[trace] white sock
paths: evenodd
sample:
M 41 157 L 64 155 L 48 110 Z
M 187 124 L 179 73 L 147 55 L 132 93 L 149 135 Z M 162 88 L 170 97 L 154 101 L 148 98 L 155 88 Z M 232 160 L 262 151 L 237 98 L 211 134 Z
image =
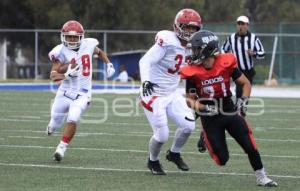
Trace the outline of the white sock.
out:
M 185 131 L 185 130 L 181 128 L 177 128 L 176 132 L 175 133 L 175 137 L 171 148 L 171 152 L 178 153 L 180 153 L 182 148 L 187 141 L 189 137 L 191 134 L 191 132 L 189 131 Z
M 155 161 L 159 160 L 159 154 L 161 150 L 162 145 L 164 144 L 162 143 L 161 143 L 155 140 L 153 136 L 152 136 L 149 142 L 150 159 L 151 161 Z
M 65 143 L 65 142 L 61 140 L 58 146 L 67 147 L 68 145 L 68 143 Z
M 263 168 L 255 171 L 255 175 L 257 179 L 261 179 L 266 177 L 265 169 Z

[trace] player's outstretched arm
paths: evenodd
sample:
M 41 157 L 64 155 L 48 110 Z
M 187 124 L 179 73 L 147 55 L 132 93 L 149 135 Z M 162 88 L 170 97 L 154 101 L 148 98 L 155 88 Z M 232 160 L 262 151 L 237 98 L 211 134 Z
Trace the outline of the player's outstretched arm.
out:
M 107 77 L 111 77 L 115 72 L 115 69 L 113 65 L 109 59 L 107 55 L 104 51 L 97 47 L 96 47 L 94 51 L 94 54 L 97 54 L 100 60 L 101 58 L 106 65 L 106 67 Z

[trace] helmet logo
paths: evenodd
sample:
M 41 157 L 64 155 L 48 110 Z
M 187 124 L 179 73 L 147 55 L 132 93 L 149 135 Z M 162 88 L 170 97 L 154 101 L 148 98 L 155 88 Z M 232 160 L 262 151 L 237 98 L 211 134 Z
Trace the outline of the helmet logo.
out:
M 212 41 L 217 41 L 218 39 L 218 37 L 216 36 L 204 36 L 206 37 L 202 37 L 202 41 L 207 44 Z

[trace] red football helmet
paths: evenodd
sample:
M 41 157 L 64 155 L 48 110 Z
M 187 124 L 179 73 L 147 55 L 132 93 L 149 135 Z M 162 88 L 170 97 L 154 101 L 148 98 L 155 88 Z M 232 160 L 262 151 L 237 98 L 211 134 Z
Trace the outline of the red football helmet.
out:
M 70 49 L 76 49 L 80 47 L 81 42 L 84 37 L 84 31 L 85 33 L 83 26 L 78 22 L 74 20 L 69 20 L 71 21 L 67 21 L 63 26 L 61 30 L 61 41 L 64 45 L 65 46 Z M 66 36 L 76 36 L 78 37 L 78 41 L 68 41 L 66 38 Z
M 201 29 L 202 25 L 202 23 L 200 15 L 195 10 L 191 9 L 181 9 L 177 14 L 174 21 L 174 31 L 179 38 L 184 40 L 188 42 L 189 38 L 194 32 L 190 32 L 185 30 L 187 26 L 193 26 L 197 27 L 198 31 Z

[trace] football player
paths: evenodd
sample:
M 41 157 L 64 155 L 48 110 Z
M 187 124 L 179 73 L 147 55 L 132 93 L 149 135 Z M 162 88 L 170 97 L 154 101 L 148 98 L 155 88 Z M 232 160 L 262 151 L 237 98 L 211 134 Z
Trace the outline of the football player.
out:
M 180 154 L 180 151 L 195 127 L 193 112 L 187 105 L 184 97 L 176 92 L 180 79 L 179 70 L 186 62 L 187 51 L 186 47 L 189 37 L 195 32 L 201 30 L 201 17 L 194 9 L 183 9 L 178 12 L 174 21 L 174 31 L 163 30 L 157 33 L 155 39 L 155 43 L 141 59 L 139 63 L 142 85 L 140 95 L 140 100 L 147 118 L 153 131 L 153 135 L 150 139 L 149 144 L 149 157 L 147 165 L 153 175 L 166 175 L 159 161 L 159 155 L 163 144 L 167 142 L 169 136 L 168 117 L 176 123 L 177 128 L 172 146 L 167 152 L 166 159 L 176 164 L 178 168 L 184 171 L 190 170 L 188 166 L 183 160 Z
M 98 40 L 93 38 L 84 38 L 84 28 L 78 21 L 70 20 L 64 24 L 61 30 L 61 44 L 52 49 L 49 54 L 49 57 L 52 63 L 52 67 L 50 77 L 51 80 L 56 81 L 63 80 L 57 92 L 51 111 L 51 119 L 47 127 L 47 134 L 49 135 L 53 134 L 55 130 L 59 128 L 63 125 L 66 114 L 67 116 L 66 125 L 63 131 L 61 140 L 56 149 L 54 155 L 54 159 L 57 161 L 61 161 L 70 142 L 75 134 L 78 122 L 81 116 L 88 106 L 91 100 L 92 80 L 92 56 L 95 54 L 106 63 L 107 71 L 107 78 L 113 75 L 115 71 L 113 65 L 108 58 L 105 52 L 98 48 Z
M 251 165 L 256 175 L 258 185 L 269 187 L 276 187 L 277 183 L 267 177 L 260 156 L 249 122 L 246 121 L 244 117 L 247 107 L 247 102 L 250 95 L 251 87 L 250 83 L 238 68 L 236 58 L 232 53 L 224 54 L 219 54 L 218 37 L 209 31 L 201 31 L 194 34 L 189 41 L 189 46 L 192 50 L 191 65 L 183 67 L 180 73 L 182 78 L 187 79 L 186 89 L 189 106 L 197 112 L 201 119 L 206 144 L 209 152 L 212 158 L 217 164 L 221 166 L 225 165 L 229 158 L 229 154 L 225 137 L 225 129 L 232 136 L 243 149 L 248 156 Z M 235 106 L 231 98 L 230 83 L 231 77 L 236 84 L 243 86 L 243 94 Z

